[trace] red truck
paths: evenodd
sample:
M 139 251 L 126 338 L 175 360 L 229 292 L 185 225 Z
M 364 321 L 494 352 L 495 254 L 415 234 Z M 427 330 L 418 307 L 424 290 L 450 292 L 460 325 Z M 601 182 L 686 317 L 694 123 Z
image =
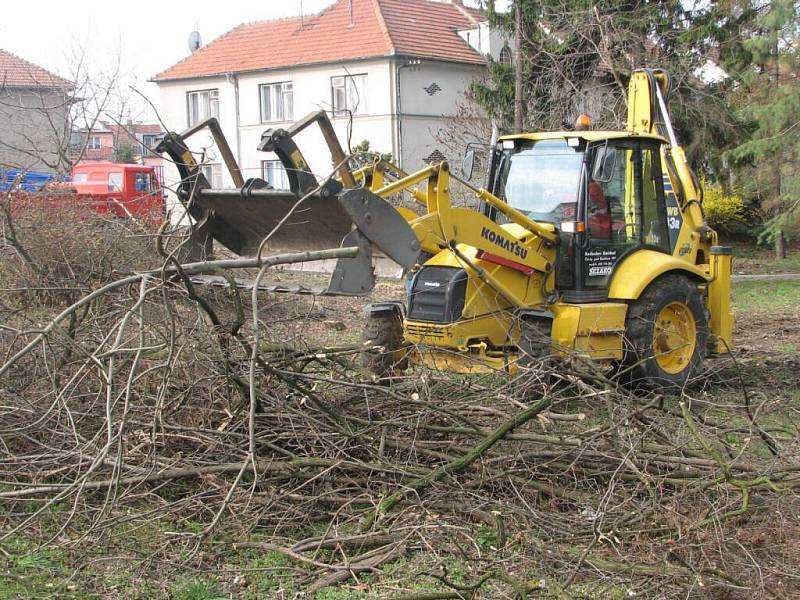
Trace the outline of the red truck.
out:
M 71 182 L 67 186 L 75 189 L 80 196 L 91 197 L 91 208 L 99 213 L 122 218 L 139 218 L 154 222 L 160 221 L 165 213 L 165 203 L 162 188 L 156 176 L 154 167 L 142 165 L 104 162 L 80 162 L 73 169 Z

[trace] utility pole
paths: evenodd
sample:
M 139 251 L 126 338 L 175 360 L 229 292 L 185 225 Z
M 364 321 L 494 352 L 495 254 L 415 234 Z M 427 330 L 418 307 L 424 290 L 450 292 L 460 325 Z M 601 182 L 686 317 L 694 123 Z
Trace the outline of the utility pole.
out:
M 515 133 L 522 133 L 524 120 L 522 90 L 523 83 L 522 44 L 522 19 L 521 0 L 515 0 L 515 32 L 514 49 L 515 87 L 514 112 L 514 127 Z

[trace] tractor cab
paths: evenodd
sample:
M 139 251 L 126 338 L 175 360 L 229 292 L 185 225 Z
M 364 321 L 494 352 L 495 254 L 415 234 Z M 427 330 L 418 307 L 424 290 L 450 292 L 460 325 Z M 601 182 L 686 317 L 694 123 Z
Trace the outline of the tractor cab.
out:
M 674 204 L 674 195 L 668 196 L 661 162 L 662 146 L 667 143 L 661 136 L 600 131 L 530 134 L 501 138 L 495 153 L 488 186 L 493 194 L 535 221 L 554 225 L 559 233 L 558 251 L 555 266 L 555 286 L 569 302 L 604 301 L 616 266 L 638 249 L 645 248 L 668 254 L 674 251 L 681 220 L 668 218 L 669 207 Z M 504 218 L 497 210 L 490 210 L 489 216 L 495 220 Z

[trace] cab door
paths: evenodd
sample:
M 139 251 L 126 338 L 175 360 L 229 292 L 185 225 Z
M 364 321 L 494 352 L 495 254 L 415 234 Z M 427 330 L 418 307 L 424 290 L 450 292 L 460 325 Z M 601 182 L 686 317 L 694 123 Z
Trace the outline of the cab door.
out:
M 644 247 L 669 253 L 670 245 L 658 143 L 644 140 L 626 140 L 597 144 L 589 150 L 589 167 L 586 171 L 579 209 L 586 227 L 586 232 L 578 242 L 575 267 L 576 283 L 572 301 L 592 302 L 605 300 L 615 267 L 629 254 Z

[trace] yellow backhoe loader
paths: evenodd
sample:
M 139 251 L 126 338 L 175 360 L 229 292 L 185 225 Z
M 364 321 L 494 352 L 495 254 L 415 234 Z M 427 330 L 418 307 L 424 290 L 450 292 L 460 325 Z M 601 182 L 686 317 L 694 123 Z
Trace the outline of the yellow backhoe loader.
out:
M 366 364 L 377 377 L 387 378 L 417 363 L 461 372 L 518 370 L 545 356 L 578 357 L 618 370 L 628 383 L 673 391 L 684 387 L 700 370 L 708 352 L 725 352 L 732 344 L 733 317 L 730 307 L 731 248 L 718 245 L 716 233 L 704 222 L 701 190 L 676 139 L 667 108 L 671 80 L 662 69 L 636 69 L 630 78 L 627 127 L 624 131 L 591 131 L 584 124 L 576 130 L 503 136 L 491 150 L 486 189 L 470 185 L 471 153 L 459 177 L 443 162 L 409 175 L 381 161 L 352 172 L 325 113 L 314 113 L 287 130 L 265 131 L 258 149 L 275 152 L 287 170 L 291 191 L 275 191 L 259 178 L 244 181 L 214 119 L 179 135 L 167 133 L 159 148 L 177 163 L 183 180 L 178 194 L 196 222 L 192 237 L 192 258 L 203 256 L 214 239 L 241 255 L 259 250 L 316 249 L 341 245 L 360 248 L 357 257 L 339 260 L 324 294 L 366 294 L 374 287 L 373 253 L 375 249 L 405 269 L 408 295 L 403 301 L 374 303 L 368 307 Z M 210 189 L 185 140 L 203 126 L 210 127 L 237 187 L 234 191 Z M 320 185 L 296 145 L 293 136 L 314 123 L 320 126 L 339 176 Z M 477 207 L 456 207 L 450 198 L 454 181 L 472 191 Z M 407 192 L 419 206 L 418 211 L 392 206 L 390 199 Z M 275 288 L 279 291 L 313 291 Z

